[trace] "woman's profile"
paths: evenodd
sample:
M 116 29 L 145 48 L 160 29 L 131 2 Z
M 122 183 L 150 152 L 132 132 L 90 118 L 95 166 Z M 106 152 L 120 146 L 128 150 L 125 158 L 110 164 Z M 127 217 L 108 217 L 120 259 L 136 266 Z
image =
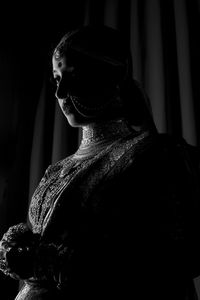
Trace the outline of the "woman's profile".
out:
M 195 274 L 199 272 L 192 255 L 194 248 L 198 249 L 198 240 L 196 236 L 196 221 L 192 207 L 197 195 L 186 164 L 172 138 L 162 140 L 156 129 L 149 106 L 148 98 L 142 88 L 132 77 L 129 47 L 121 34 L 117 30 L 104 26 L 85 26 L 69 32 L 62 37 L 52 54 L 52 71 L 55 84 L 55 97 L 69 125 L 82 128 L 82 139 L 76 152 L 48 167 L 32 197 L 28 213 L 29 223 L 20 223 L 9 228 L 0 241 L 0 269 L 7 275 L 19 280 L 24 280 L 24 284 L 15 299 L 20 300 L 69 299 L 113 299 L 117 297 L 124 299 L 128 298 L 173 300 L 184 299 L 189 285 Z

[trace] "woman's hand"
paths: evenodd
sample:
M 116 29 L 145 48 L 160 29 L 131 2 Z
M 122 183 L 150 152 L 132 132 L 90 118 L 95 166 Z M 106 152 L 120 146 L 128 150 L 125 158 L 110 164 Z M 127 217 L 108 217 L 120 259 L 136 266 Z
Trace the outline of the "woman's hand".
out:
M 52 243 L 41 241 L 40 235 L 34 234 L 32 232 L 25 223 L 20 223 L 9 228 L 7 232 L 3 236 L 0 242 L 0 270 L 6 275 L 18 280 L 28 280 L 33 283 L 39 281 L 47 280 L 55 284 L 59 288 L 64 284 L 66 280 L 65 276 L 69 271 L 70 260 L 73 253 L 72 249 L 61 243 L 59 245 Z
M 35 249 L 38 239 L 38 235 L 32 233 L 27 224 L 23 223 L 18 224 L 13 226 L 9 228 L 7 232 L 3 236 L 0 242 L 0 270 L 6 275 L 8 275 L 15 279 L 25 279 L 29 278 L 33 276 L 34 261 L 35 253 Z

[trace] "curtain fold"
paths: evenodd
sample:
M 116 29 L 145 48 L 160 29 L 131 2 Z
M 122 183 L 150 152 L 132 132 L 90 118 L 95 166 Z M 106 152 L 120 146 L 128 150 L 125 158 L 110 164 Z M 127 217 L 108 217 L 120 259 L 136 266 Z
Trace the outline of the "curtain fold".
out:
M 145 16 L 146 22 L 145 21 L 146 29 L 146 49 L 145 72 L 145 81 L 144 86 L 150 99 L 151 103 L 154 120 L 156 125 L 159 132 L 163 133 L 167 131 L 166 122 L 166 115 L 164 87 L 165 86 L 164 79 L 163 51 L 162 39 L 161 24 L 160 8 L 158 0 L 153 0 L 151 1 L 147 1 L 146 6 L 145 12 Z
M 177 53 L 178 69 L 179 79 L 180 101 L 181 115 L 182 135 L 190 145 L 196 145 L 197 143 L 195 120 L 194 110 L 193 95 L 192 90 L 190 61 L 189 42 L 186 7 L 184 1 L 176 0 L 178 1 L 174 1 L 175 20 L 176 40 Z
M 140 82 L 142 82 L 142 58 L 141 49 L 142 49 L 140 32 L 139 27 L 140 29 L 140 25 L 139 20 L 140 22 L 139 13 L 139 6 L 137 1 L 131 1 L 130 14 L 131 14 L 130 23 L 130 46 L 132 57 L 133 72 L 135 79 L 139 81 Z
M 30 171 L 29 192 L 29 198 L 31 197 L 35 189 L 39 182 L 39 180 L 42 176 L 43 175 L 44 163 L 44 140 L 45 130 L 44 126 L 45 112 L 45 98 L 46 92 L 45 94 L 46 87 L 47 86 L 43 85 L 35 118 L 35 122 L 33 140 L 31 152 Z

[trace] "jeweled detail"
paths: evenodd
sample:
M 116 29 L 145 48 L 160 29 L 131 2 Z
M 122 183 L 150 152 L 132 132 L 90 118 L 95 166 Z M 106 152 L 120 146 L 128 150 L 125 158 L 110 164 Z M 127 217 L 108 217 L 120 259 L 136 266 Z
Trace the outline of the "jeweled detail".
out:
M 80 159 L 73 155 L 59 162 L 52 166 L 50 166 L 41 181 L 38 187 L 33 195 L 29 210 L 29 219 L 32 224 L 34 233 L 41 233 L 43 229 L 44 219 L 46 227 L 51 214 L 55 208 L 54 206 L 55 202 L 59 200 L 59 195 L 61 195 L 64 190 L 69 188 L 69 185 L 75 191 L 79 190 L 82 198 L 81 203 L 84 204 L 91 193 L 104 177 L 112 173 L 111 170 L 115 168 L 114 172 L 118 172 L 120 168 L 124 168 L 128 162 L 134 155 L 134 151 L 137 151 L 136 147 L 148 136 L 148 132 L 145 132 L 137 137 L 133 135 L 128 138 L 124 137 L 121 138 L 104 148 L 95 155 L 86 157 L 85 159 Z M 88 173 L 85 180 L 77 181 L 77 180 L 86 170 Z M 122 159 L 124 160 L 123 164 L 119 164 L 120 166 L 118 169 L 114 167 L 116 163 Z M 127 154 L 130 150 L 130 155 Z M 94 164 L 96 168 L 93 168 Z M 68 199 L 64 200 L 68 202 Z
M 100 123 L 88 125 L 83 127 L 83 137 L 81 143 L 80 148 L 91 146 L 98 143 L 98 145 L 102 143 L 105 143 L 114 142 L 115 140 L 125 136 L 125 135 L 130 134 L 130 130 L 127 125 L 124 119 L 119 119 L 117 120 L 112 120 L 108 122 L 104 123 Z

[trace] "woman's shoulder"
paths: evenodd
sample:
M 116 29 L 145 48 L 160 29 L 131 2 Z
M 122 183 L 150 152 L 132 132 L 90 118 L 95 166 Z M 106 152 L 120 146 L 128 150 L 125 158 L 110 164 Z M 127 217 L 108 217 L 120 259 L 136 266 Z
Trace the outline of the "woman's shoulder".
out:
M 164 157 L 168 159 L 174 159 L 178 162 L 182 163 L 187 166 L 188 171 L 192 169 L 195 171 L 195 169 L 198 173 L 200 170 L 200 152 L 197 146 L 194 146 L 190 144 L 181 136 L 174 135 L 166 133 L 159 133 L 157 139 L 156 144 L 158 150 L 162 157 Z
M 155 135 L 147 138 L 138 143 L 137 146 L 132 147 L 132 151 L 128 166 L 123 176 L 128 182 L 134 178 L 137 181 L 150 182 L 152 181 L 157 182 L 165 178 L 167 182 L 173 178 L 177 180 L 182 178 L 195 182 L 199 182 L 200 174 L 200 155 L 197 155 L 196 147 L 193 147 L 186 142 L 184 138 L 169 134 L 158 133 Z

